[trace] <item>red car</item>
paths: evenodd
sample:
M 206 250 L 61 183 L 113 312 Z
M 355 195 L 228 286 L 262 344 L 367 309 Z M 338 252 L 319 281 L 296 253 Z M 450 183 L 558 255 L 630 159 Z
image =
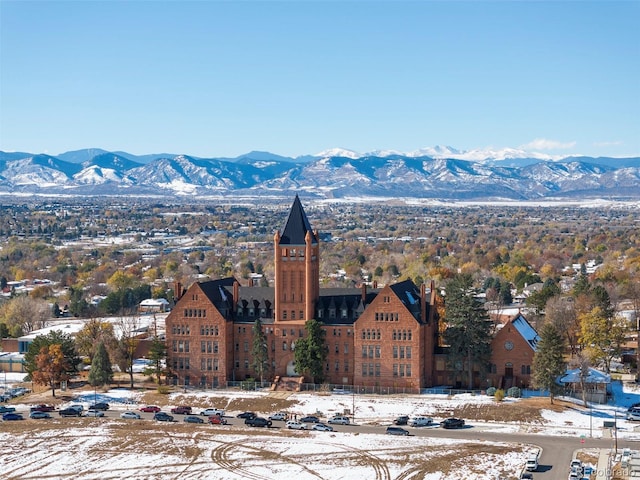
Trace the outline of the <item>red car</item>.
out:
M 55 407 L 52 405 L 43 404 L 39 404 L 31 407 L 30 406 L 30 411 L 32 412 L 36 411 L 43 412 L 51 412 L 55 410 Z
M 139 409 L 141 410 L 139 411 L 146 412 L 156 413 L 161 411 L 160 407 L 153 405 L 149 405 L 151 406 L 145 406 Z
M 208 417 L 208 422 L 211 424 L 215 424 L 226 425 L 227 423 L 226 419 L 219 415 L 213 415 Z
M 181 414 L 190 415 L 192 412 L 192 408 L 189 406 L 178 406 L 171 409 L 171 413 L 177 414 Z

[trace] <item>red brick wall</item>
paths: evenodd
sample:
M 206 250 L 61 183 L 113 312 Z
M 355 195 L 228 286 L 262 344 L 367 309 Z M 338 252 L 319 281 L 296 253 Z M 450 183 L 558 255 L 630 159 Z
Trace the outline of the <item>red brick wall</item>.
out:
M 524 387 L 529 386 L 531 379 L 530 374 L 522 374 L 522 365 L 532 367 L 534 353 L 533 349 L 512 324 L 508 321 L 495 335 L 491 345 L 492 351 L 492 358 L 491 362 L 496 366 L 496 372 L 488 376 L 491 382 L 491 386 L 498 386 L 498 383 L 505 374 L 505 368 L 507 363 L 512 363 L 513 373 L 516 384 L 513 386 Z M 514 347 L 510 350 L 504 347 L 507 342 L 511 342 Z
M 420 325 L 389 287 L 385 287 L 355 323 L 354 356 L 354 382 L 358 385 L 418 389 L 423 386 L 424 362 L 421 358 L 425 353 L 422 349 L 424 347 L 423 332 Z M 410 348 L 412 358 L 407 358 L 408 348 Z M 363 364 L 367 365 L 366 376 L 363 372 Z M 366 347 L 366 358 L 363 358 L 363 347 Z M 373 375 L 371 375 L 369 364 L 373 364 Z M 394 358 L 394 346 L 396 350 L 398 358 Z M 404 350 L 404 358 L 400 358 L 402 349 Z M 380 364 L 378 376 L 376 364 Z M 379 348 L 380 358 L 376 357 Z M 371 349 L 373 349 L 373 358 L 371 358 Z M 407 373 L 410 368 L 410 377 Z

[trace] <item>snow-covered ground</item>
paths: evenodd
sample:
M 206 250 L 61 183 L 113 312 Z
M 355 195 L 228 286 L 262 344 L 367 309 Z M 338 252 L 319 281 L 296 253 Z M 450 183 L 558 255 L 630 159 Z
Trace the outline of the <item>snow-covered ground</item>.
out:
M 118 413 L 130 409 L 138 409 L 144 401 L 141 392 L 115 389 L 104 393 L 84 392 L 73 401 L 88 405 L 97 399 L 110 402 L 109 419 L 53 419 L 48 421 L 0 422 L 0 441 L 4 446 L 0 461 L 0 477 L 8 479 L 60 478 L 89 479 L 127 478 L 132 479 L 269 479 L 295 476 L 299 479 L 416 479 L 439 480 L 463 478 L 489 480 L 517 478 L 531 445 L 430 438 L 419 436 L 401 437 L 353 431 L 320 432 L 312 431 L 291 431 L 283 428 L 253 429 L 238 425 L 232 427 L 121 420 Z M 494 403 L 493 397 L 465 395 L 354 396 L 350 395 L 293 393 L 288 397 L 296 402 L 284 411 L 297 416 L 319 413 L 325 418 L 348 411 L 355 412 L 356 423 L 363 425 L 389 425 L 397 415 L 421 415 L 436 417 L 436 413 L 460 405 Z M 614 394 L 615 405 L 593 405 L 587 410 L 576 401 L 576 408 L 555 412 L 550 409 L 542 411 L 543 422 L 529 423 L 473 422 L 473 428 L 485 431 L 534 433 L 543 435 L 586 436 L 601 437 L 607 431 L 602 428 L 604 420 L 617 421 L 619 438 L 640 438 L 635 423 L 625 420 L 627 406 L 640 401 L 640 393 L 616 383 Z M 169 396 L 169 406 L 188 403 L 196 410 L 208 407 L 227 407 L 221 401 L 267 397 L 269 392 L 230 391 L 178 393 Z M 28 404 L 15 404 L 19 411 L 28 412 Z M 227 409 L 228 416 L 234 416 L 239 412 Z M 516 398 L 506 402 L 520 402 Z

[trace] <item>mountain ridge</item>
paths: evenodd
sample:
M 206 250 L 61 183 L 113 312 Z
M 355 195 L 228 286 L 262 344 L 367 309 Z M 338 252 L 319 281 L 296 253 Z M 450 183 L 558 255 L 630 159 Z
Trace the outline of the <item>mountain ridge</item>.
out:
M 234 158 L 205 158 L 187 155 L 161 154 L 137 155 L 94 148 L 67 152 L 57 156 L 19 152 L 0 152 L 0 194 L 22 193 L 96 195 L 155 195 L 166 196 L 247 195 L 256 196 L 298 193 L 324 198 L 363 197 L 408 197 L 456 200 L 541 200 L 555 198 L 640 198 L 640 158 L 587 157 L 535 158 L 544 156 L 510 148 L 513 158 L 507 158 L 503 152 L 479 161 L 453 157 L 466 157 L 468 153 L 445 145 L 406 154 L 388 151 L 365 155 L 345 149 L 332 149 L 316 155 L 293 158 L 256 150 Z

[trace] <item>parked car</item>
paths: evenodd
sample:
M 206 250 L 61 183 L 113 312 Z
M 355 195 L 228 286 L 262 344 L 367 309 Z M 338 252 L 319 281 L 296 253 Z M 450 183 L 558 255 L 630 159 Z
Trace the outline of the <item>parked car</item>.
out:
M 204 423 L 204 420 L 201 418 L 197 416 L 192 415 L 188 415 L 184 417 L 184 422 L 189 423 L 195 423 L 200 424 Z
M 286 421 L 288 417 L 289 416 L 285 413 L 283 412 L 279 412 L 268 416 L 269 421 L 270 420 L 275 421 Z
M 465 426 L 465 422 L 463 419 L 455 418 L 451 417 L 453 418 L 448 418 L 444 420 L 440 424 L 442 428 L 449 429 L 453 429 L 462 428 Z
M 99 402 L 94 404 L 89 407 L 89 410 L 96 410 L 105 411 L 109 409 L 109 404 L 105 402 Z
M 159 406 L 153 405 L 148 405 L 143 407 L 141 407 L 139 411 L 146 412 L 156 413 L 161 411 L 161 409 Z
M 83 412 L 84 410 L 84 406 L 81 404 L 73 404 L 66 408 L 73 409 L 79 412 Z
M 525 471 L 522 472 L 519 478 L 521 480 L 533 480 L 533 475 L 532 473 L 525 470 Z
M 304 430 L 306 429 L 306 425 L 296 420 L 288 420 L 285 425 L 287 429 L 293 429 Z
M 209 408 L 204 410 L 200 413 L 200 415 L 205 416 L 211 416 L 215 415 L 224 416 L 225 414 L 225 409 Z
M 538 453 L 536 452 L 532 452 L 528 454 L 525 466 L 526 471 L 536 471 L 538 467 Z
M 330 426 L 323 423 L 317 423 L 313 425 L 312 430 L 323 431 L 334 431 L 333 427 Z
M 2 415 L 2 419 L 3 421 L 7 421 L 24 420 L 22 414 L 13 412 L 9 412 Z
M 328 420 L 328 423 L 331 424 L 347 425 L 351 423 L 348 417 L 344 416 L 335 416 Z
M 138 413 L 131 411 L 125 411 L 120 414 L 120 417 L 124 419 L 141 419 L 141 417 Z
M 320 421 L 320 419 L 316 416 L 306 416 L 302 418 L 301 417 L 300 422 L 305 423 L 319 423 Z
M 431 417 L 415 416 L 416 417 L 411 417 L 408 422 L 408 425 L 414 427 L 418 427 L 429 426 L 433 424 L 433 420 Z
M 29 418 L 34 419 L 48 419 L 52 418 L 51 414 L 49 412 L 45 412 L 36 410 L 37 411 L 31 411 L 29 415 Z
M 172 422 L 174 421 L 174 417 L 164 412 L 156 412 L 154 415 L 153 419 L 157 421 L 168 422 Z
M 85 414 L 84 416 L 87 417 L 104 417 L 105 415 L 103 411 L 95 409 L 88 409 Z
M 406 415 L 402 415 L 395 418 L 393 422 L 396 425 L 407 425 L 409 418 L 410 417 Z
M 409 436 L 409 431 L 401 427 L 393 426 L 388 426 L 386 430 L 386 434 L 393 435 Z
M 15 412 L 15 407 L 8 407 L 3 405 L 1 406 L 0 407 L 0 414 Z
M 633 408 L 627 412 L 626 419 L 632 421 L 640 421 L 640 408 Z
M 30 407 L 30 411 L 33 412 L 37 411 L 44 412 L 50 412 L 55 410 L 55 408 L 53 405 L 43 404 L 39 404 Z
M 253 418 L 249 418 L 245 420 L 245 424 L 255 427 L 271 427 L 272 423 L 271 421 L 262 417 L 255 417 Z
M 82 415 L 82 411 L 79 410 L 75 408 L 66 408 L 59 411 L 59 416 L 64 417 L 73 417 L 71 416 L 79 417 Z
M 208 423 L 213 424 L 215 424 L 226 425 L 227 423 L 226 419 L 220 415 L 213 415 L 208 417 Z
M 176 406 L 171 409 L 171 413 L 178 414 L 184 414 L 188 415 L 192 413 L 192 407 L 188 406 Z
M 255 412 L 250 411 L 246 411 L 237 415 L 237 418 L 248 419 L 254 418 L 258 416 L 257 415 Z

